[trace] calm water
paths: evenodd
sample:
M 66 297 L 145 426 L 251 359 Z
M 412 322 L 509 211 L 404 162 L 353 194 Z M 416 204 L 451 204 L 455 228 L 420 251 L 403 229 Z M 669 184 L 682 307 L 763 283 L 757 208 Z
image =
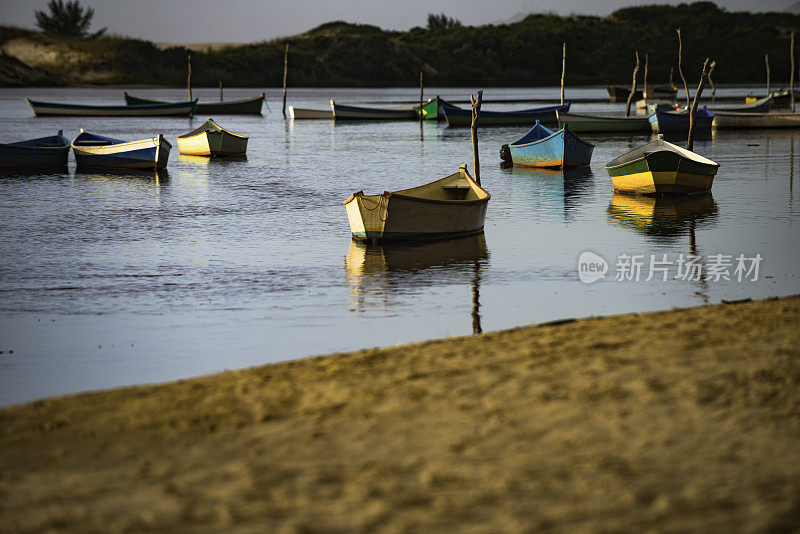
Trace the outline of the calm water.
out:
M 260 117 L 215 117 L 224 127 L 251 136 L 246 160 L 214 160 L 180 157 L 174 137 L 200 125 L 205 118 L 35 118 L 23 96 L 67 102 L 119 103 L 122 89 L 4 89 L 0 91 L 0 114 L 7 119 L 2 142 L 54 134 L 60 128 L 71 139 L 81 128 L 129 140 L 164 133 L 174 144 L 167 173 L 135 175 L 77 173 L 71 156 L 69 174 L 0 177 L 0 391 L 0 404 L 6 405 L 46 396 L 130 384 L 163 381 L 312 355 L 498 329 L 563 318 L 682 307 L 733 299 L 800 293 L 800 190 L 800 133 L 773 131 L 717 134 L 694 149 L 722 164 L 710 196 L 683 201 L 637 201 L 614 195 L 603 164 L 650 139 L 645 136 L 584 136 L 596 146 L 590 170 L 567 173 L 500 169 L 498 147 L 522 136 L 525 127 L 485 128 L 480 133 L 482 183 L 491 194 L 484 236 L 420 247 L 366 249 L 352 244 L 342 201 L 357 189 L 372 193 L 418 185 L 455 172 L 462 161 L 472 165 L 468 131 L 415 122 L 334 124 L 328 121 L 284 122 L 277 89 L 267 91 L 271 111 Z M 651 255 L 672 260 L 693 251 L 705 258 L 713 255 L 763 257 L 756 281 L 672 279 L 646 279 Z M 289 104 L 324 109 L 331 95 L 341 102 L 414 101 L 418 90 L 335 90 L 291 90 Z M 610 263 L 606 279 L 587 286 L 578 279 L 577 260 L 583 251 L 593 251 Z M 614 281 L 619 255 L 642 255 L 645 263 L 640 281 Z M 557 89 L 488 89 L 484 98 L 545 98 L 558 94 Z M 133 94 L 175 100 L 185 96 L 180 90 L 140 89 Z M 573 112 L 621 111 L 623 104 L 574 105 Z M 465 99 L 471 90 L 430 90 L 425 94 Z M 603 89 L 572 89 L 567 97 L 603 97 Z M 228 89 L 226 99 L 250 97 L 261 90 Z M 202 100 L 216 99 L 217 91 L 195 90 Z M 526 108 L 526 104 L 486 105 L 485 109 Z

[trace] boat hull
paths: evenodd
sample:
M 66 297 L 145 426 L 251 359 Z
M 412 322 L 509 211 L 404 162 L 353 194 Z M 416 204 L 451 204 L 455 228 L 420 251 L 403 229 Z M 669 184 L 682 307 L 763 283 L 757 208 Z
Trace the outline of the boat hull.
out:
M 620 117 L 587 115 L 563 113 L 558 112 L 558 120 L 559 128 L 568 125 L 572 131 L 582 133 L 648 133 L 652 130 L 647 117 Z
M 196 101 L 170 104 L 155 104 L 136 106 L 101 106 L 53 103 L 28 100 L 29 104 L 37 116 L 189 116 L 194 112 Z
M 481 111 L 478 120 L 479 126 L 527 125 L 532 125 L 537 119 L 542 123 L 557 123 L 557 112 L 569 112 L 570 104 L 567 104 L 527 110 L 503 112 L 499 111 Z M 472 120 L 472 109 L 465 109 L 450 105 L 440 105 L 440 109 L 444 112 L 448 127 L 470 127 Z
M 444 239 L 475 234 L 483 230 L 487 206 L 491 196 L 474 182 L 463 167 L 460 172 L 422 186 L 400 191 L 366 196 L 360 191 L 354 194 L 344 202 L 353 239 L 373 243 L 432 240 Z M 439 192 L 436 198 L 430 195 L 431 190 Z
M 156 137 L 124 143 L 98 146 L 76 146 L 74 142 L 72 146 L 75 156 L 77 166 L 83 168 L 149 169 L 162 169 L 167 166 L 171 145 L 160 135 Z
M 747 103 L 743 105 L 731 106 L 727 106 L 719 108 L 708 108 L 715 114 L 719 112 L 730 113 L 767 113 L 770 111 L 773 101 L 773 97 L 771 94 L 770 96 Z
M 407 109 L 387 109 L 350 106 L 338 104 L 331 100 L 331 109 L 335 120 L 415 120 L 418 116 L 417 111 L 411 108 Z
M 688 112 L 667 112 L 656 109 L 654 113 L 648 117 L 651 126 L 652 132 L 656 133 L 679 134 L 688 134 L 690 119 Z M 695 135 L 700 136 L 710 136 L 714 118 L 714 114 L 708 112 L 704 110 L 698 110 L 695 114 Z
M 296 120 L 329 120 L 334 118 L 333 112 L 330 110 L 321 110 L 302 108 L 297 108 L 293 106 L 289 106 L 289 114 L 291 119 Z
M 557 168 L 567 168 L 585 166 L 590 163 L 594 145 L 587 143 L 576 136 L 567 126 L 547 138 L 532 142 L 518 145 L 509 145 L 512 161 L 515 166 L 528 167 Z
M 781 128 L 800 128 L 800 113 L 739 113 L 717 112 L 714 117 L 713 126 L 717 129 L 758 129 Z
M 247 149 L 248 137 L 231 132 L 219 126 L 212 118 L 199 128 L 184 135 L 178 136 L 177 140 L 180 154 L 196 156 L 207 156 L 211 157 L 244 155 Z
M 67 167 L 70 141 L 60 134 L 54 136 L 7 144 L 0 144 L 0 170 L 6 171 L 20 169 L 62 169 Z
M 265 95 L 263 92 L 260 96 L 253 98 L 234 101 L 214 103 L 197 103 L 194 113 L 202 115 L 253 114 L 262 114 L 262 106 L 265 99 Z M 125 97 L 127 105 L 134 106 L 158 104 L 169 104 L 169 102 L 139 98 L 125 93 Z
M 632 194 L 653 195 L 660 195 L 683 194 L 710 190 L 718 168 L 716 165 L 709 165 L 696 162 L 683 157 L 673 152 L 652 152 L 641 158 L 622 165 L 612 167 L 606 166 L 615 191 Z

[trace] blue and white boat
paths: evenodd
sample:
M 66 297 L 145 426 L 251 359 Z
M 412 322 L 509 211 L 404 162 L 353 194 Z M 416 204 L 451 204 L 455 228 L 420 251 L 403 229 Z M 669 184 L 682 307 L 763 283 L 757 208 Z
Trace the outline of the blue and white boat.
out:
M 594 145 L 582 140 L 570 130 L 567 125 L 555 132 L 543 126 L 537 120 L 534 126 L 520 139 L 501 148 L 501 158 L 507 162 L 511 160 L 515 166 L 529 167 L 564 168 L 585 166 L 590 163 Z
M 78 167 L 94 167 L 132 169 L 162 169 L 166 167 L 172 145 L 160 134 L 151 138 L 129 142 L 91 133 L 81 129 L 81 133 L 73 140 L 72 145 Z
M 688 134 L 690 118 L 689 111 L 664 111 L 657 108 L 653 114 L 649 117 L 651 128 L 654 133 L 679 134 Z M 704 107 L 695 112 L 695 135 L 710 136 L 714 115 Z
M 67 165 L 70 142 L 60 129 L 57 135 L 10 143 L 0 143 L 0 169 L 5 171 L 34 168 L 41 169 L 47 168 L 64 169 Z

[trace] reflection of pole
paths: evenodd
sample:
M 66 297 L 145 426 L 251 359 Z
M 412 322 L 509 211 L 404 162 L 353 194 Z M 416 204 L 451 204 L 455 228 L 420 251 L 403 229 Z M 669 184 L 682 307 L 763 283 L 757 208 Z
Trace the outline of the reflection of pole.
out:
M 692 255 L 696 255 L 696 247 L 695 224 L 695 220 L 693 217 L 690 221 L 690 228 L 689 241 L 690 251 Z
M 790 143 L 790 166 L 789 189 L 789 202 L 791 207 L 792 199 L 792 194 L 794 170 L 794 137 L 792 133 Z
M 481 334 L 482 330 L 480 319 L 479 306 L 480 308 L 479 299 L 480 267 L 479 260 L 474 260 L 474 276 L 472 286 L 472 301 L 473 305 L 472 310 L 472 326 L 474 335 Z

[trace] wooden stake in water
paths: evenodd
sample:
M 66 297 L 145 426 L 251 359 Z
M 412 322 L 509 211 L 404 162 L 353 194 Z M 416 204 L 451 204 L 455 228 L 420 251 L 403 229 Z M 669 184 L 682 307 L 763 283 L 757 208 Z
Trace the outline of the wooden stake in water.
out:
M 647 99 L 647 88 L 648 66 L 648 53 L 645 54 L 645 59 L 643 79 L 643 99 Z
M 636 84 L 639 67 L 639 60 L 638 51 L 636 51 L 636 62 L 635 67 L 633 72 L 633 76 L 632 87 L 627 100 L 625 116 L 628 117 L 630 116 L 631 103 L 633 99 L 634 94 L 636 90 Z
M 676 31 L 677 31 L 679 47 L 678 54 L 678 66 L 679 74 L 683 82 L 686 95 L 686 107 L 689 108 L 689 99 L 688 86 L 684 75 L 682 69 L 682 44 L 681 31 L 679 27 Z
M 473 155 L 474 177 L 476 182 L 479 186 L 481 185 L 480 176 L 479 151 L 478 144 L 478 122 L 482 100 L 482 90 L 477 91 L 477 99 L 470 95 L 470 99 L 472 106 L 471 136 Z
M 566 42 L 564 42 L 562 52 L 562 66 L 561 81 L 560 98 L 560 102 L 563 106 L 565 102 L 565 74 L 566 52 Z
M 709 73 L 709 58 L 706 59 L 703 66 L 699 84 L 690 110 L 689 119 L 689 128 L 686 148 L 690 151 L 693 151 L 693 138 L 695 123 L 695 115 L 702 91 L 704 87 L 706 77 Z M 715 63 L 713 61 L 711 67 L 712 69 Z
M 712 62 L 709 68 L 709 71 L 707 77 L 712 89 L 712 103 L 715 102 L 715 85 L 712 79 L 711 75 L 714 69 L 716 63 Z
M 187 84 L 189 101 L 193 100 L 192 96 L 191 77 L 191 54 L 187 52 Z
M 423 108 L 423 71 L 420 71 L 420 86 L 419 109 L 419 113 L 420 125 L 422 125 L 424 119 Z
M 287 87 L 288 58 L 289 43 L 286 43 L 285 49 L 284 60 L 283 86 L 283 108 L 282 112 L 284 117 L 286 117 L 286 109 Z
M 794 91 L 795 69 L 794 51 L 795 47 L 795 32 L 792 30 L 790 38 L 790 59 L 791 65 L 790 74 L 791 78 L 790 83 L 791 107 L 793 114 L 795 111 L 795 96 Z
M 766 96 L 769 96 L 771 92 L 770 81 L 770 67 L 768 53 L 765 56 L 766 78 Z
M 222 80 L 220 80 L 218 81 L 219 89 L 219 102 L 222 103 L 223 101 L 223 85 Z

